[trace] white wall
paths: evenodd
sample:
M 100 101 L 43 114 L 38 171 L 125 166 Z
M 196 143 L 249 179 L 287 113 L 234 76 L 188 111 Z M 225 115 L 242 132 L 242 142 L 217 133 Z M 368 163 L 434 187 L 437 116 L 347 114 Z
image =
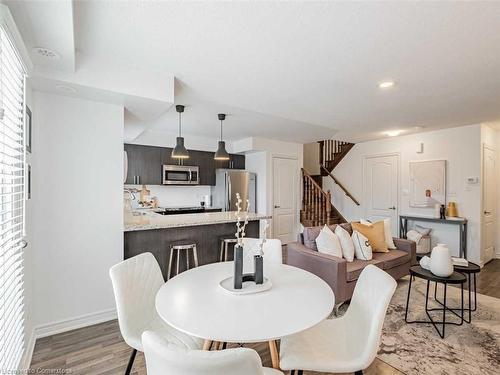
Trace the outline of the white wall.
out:
M 365 206 L 363 204 L 363 160 L 365 156 L 389 153 L 396 153 L 400 155 L 400 183 L 399 214 L 410 214 L 426 216 L 432 216 L 433 209 L 409 208 L 409 160 L 447 159 L 447 201 L 456 201 L 458 206 L 459 215 L 466 217 L 469 221 L 468 234 L 468 258 L 472 261 L 480 262 L 480 224 L 481 184 L 469 185 L 465 182 L 467 177 L 481 177 L 481 125 L 475 125 L 467 126 L 367 142 L 356 144 L 349 153 L 334 170 L 334 174 L 339 180 L 360 202 L 361 206 L 354 205 L 351 200 L 342 193 L 329 177 L 323 178 L 324 188 L 332 190 L 332 202 L 347 220 L 355 220 L 364 217 Z M 452 249 L 458 249 L 458 233 L 456 227 L 442 224 L 437 225 L 433 224 L 434 230 L 432 234 L 434 242 L 442 241 L 450 245 Z M 424 142 L 424 152 L 420 154 L 416 152 L 420 142 Z M 421 225 L 431 226 L 426 223 Z
M 251 172 L 256 173 L 256 199 L 257 203 L 256 212 L 261 213 L 268 213 L 267 179 L 267 151 L 258 151 L 256 152 L 250 152 L 245 155 L 245 161 L 246 169 Z
M 61 327 L 66 320 L 73 321 L 100 313 L 104 315 L 114 310 L 114 300 L 108 272 L 110 266 L 122 260 L 123 254 L 123 210 L 122 206 L 123 136 L 123 107 L 39 92 L 34 92 L 33 124 L 32 185 L 33 238 L 32 242 L 33 266 L 34 325 L 49 332 L 53 328 Z
M 314 175 L 318 175 L 321 173 L 320 166 L 320 160 L 319 155 L 320 149 L 320 145 L 317 141 L 312 143 L 304 144 L 303 147 L 303 155 L 304 163 L 303 161 L 304 168 L 309 174 Z

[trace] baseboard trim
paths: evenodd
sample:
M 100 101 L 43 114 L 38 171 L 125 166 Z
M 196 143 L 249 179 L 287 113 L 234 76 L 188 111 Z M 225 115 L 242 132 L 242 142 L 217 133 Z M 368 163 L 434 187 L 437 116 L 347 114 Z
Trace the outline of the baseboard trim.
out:
M 98 312 L 87 314 L 72 318 L 51 323 L 44 324 L 33 328 L 28 338 L 27 337 L 25 352 L 21 360 L 20 369 L 25 370 L 30 367 L 35 345 L 37 339 L 49 336 L 100 323 L 118 318 L 117 317 L 116 309 L 111 309 Z
M 104 310 L 103 311 L 82 315 L 77 317 L 37 326 L 34 330 L 35 339 L 41 338 L 64 332 L 112 320 L 117 318 L 116 309 L 112 309 Z

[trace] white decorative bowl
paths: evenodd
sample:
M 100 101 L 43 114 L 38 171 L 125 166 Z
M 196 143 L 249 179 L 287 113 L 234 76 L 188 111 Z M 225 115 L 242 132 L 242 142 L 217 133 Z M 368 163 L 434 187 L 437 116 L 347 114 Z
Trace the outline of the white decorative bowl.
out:
M 271 289 L 272 285 L 271 281 L 268 278 L 264 277 L 263 284 L 256 284 L 252 281 L 243 282 L 242 289 L 234 289 L 234 283 L 232 276 L 222 280 L 219 284 L 220 287 L 227 292 L 236 295 L 242 295 L 253 294 L 263 292 Z

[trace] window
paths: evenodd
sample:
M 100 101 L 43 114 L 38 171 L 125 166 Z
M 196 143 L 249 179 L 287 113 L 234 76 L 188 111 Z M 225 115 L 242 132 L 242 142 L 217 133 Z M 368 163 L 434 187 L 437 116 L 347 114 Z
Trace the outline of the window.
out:
M 6 28 L 0 25 L 0 373 L 10 370 L 18 369 L 24 349 L 24 316 L 23 253 L 24 210 L 24 179 L 25 149 L 24 142 L 25 70 L 20 58 L 10 38 Z

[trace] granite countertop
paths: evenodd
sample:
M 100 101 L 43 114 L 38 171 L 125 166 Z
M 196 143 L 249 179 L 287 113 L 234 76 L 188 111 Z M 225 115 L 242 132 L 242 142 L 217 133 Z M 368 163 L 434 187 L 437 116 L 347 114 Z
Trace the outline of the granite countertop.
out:
M 174 215 L 161 215 L 149 210 L 140 210 L 129 213 L 125 213 L 124 220 L 124 232 L 133 231 L 150 230 L 168 228 L 196 226 L 236 222 L 236 211 L 224 212 L 212 212 Z M 272 216 L 263 214 L 249 213 L 249 221 L 265 219 L 271 219 Z

